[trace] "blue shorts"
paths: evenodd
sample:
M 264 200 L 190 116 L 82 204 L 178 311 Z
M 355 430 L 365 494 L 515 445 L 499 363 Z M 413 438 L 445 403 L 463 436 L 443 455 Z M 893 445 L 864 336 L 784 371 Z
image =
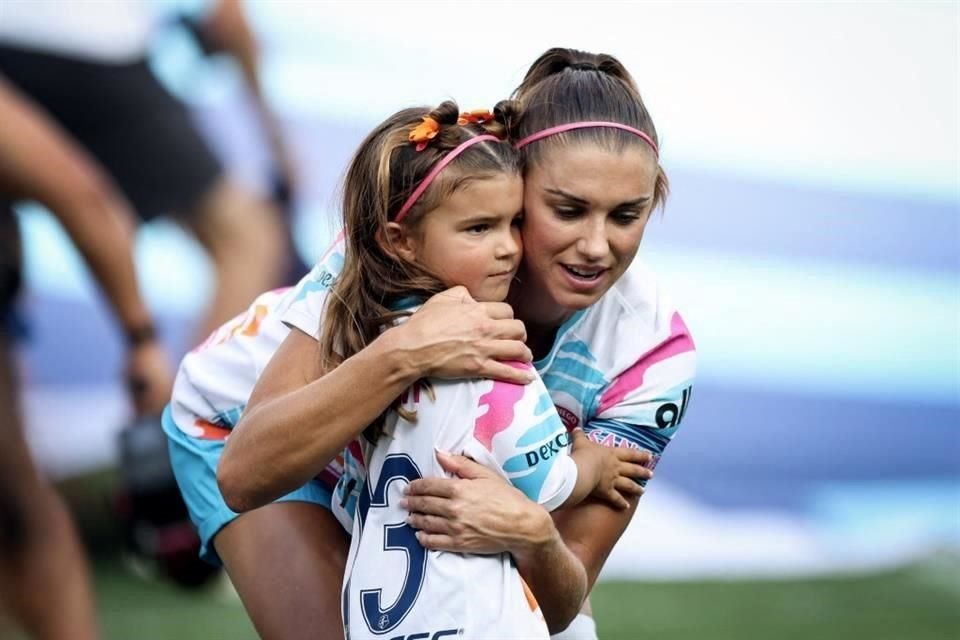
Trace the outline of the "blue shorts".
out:
M 227 506 L 219 490 L 216 479 L 216 469 L 225 444 L 223 440 L 209 440 L 190 437 L 173 422 L 169 405 L 162 414 L 162 425 L 168 439 L 171 462 L 176 480 L 187 506 L 190 517 L 197 529 L 201 540 L 200 558 L 218 566 L 222 564 L 213 544 L 213 539 L 220 530 L 239 515 Z M 276 502 L 289 501 L 310 502 L 331 510 L 331 490 L 317 480 L 313 480 L 298 489 L 280 498 Z

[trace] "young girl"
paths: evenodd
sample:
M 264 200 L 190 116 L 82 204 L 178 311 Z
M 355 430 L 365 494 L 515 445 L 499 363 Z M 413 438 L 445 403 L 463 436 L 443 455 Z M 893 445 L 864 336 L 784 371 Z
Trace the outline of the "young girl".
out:
M 631 477 L 647 478 L 647 470 L 633 462 L 636 451 L 595 446 L 577 431 L 572 437 L 563 425 L 540 378 L 525 386 L 487 380 L 426 380 L 413 386 L 367 430 L 356 453 L 364 470 L 343 589 L 343 617 L 348 638 L 548 638 L 547 626 L 508 554 L 480 555 L 426 551 L 419 543 L 400 502 L 405 484 L 421 477 L 445 475 L 435 456 L 437 450 L 462 452 L 498 472 L 531 499 L 550 509 L 577 503 L 591 493 L 618 504 L 641 490 Z M 362 144 L 347 173 L 344 191 L 345 262 L 325 306 L 320 343 L 322 371 L 329 371 L 376 339 L 383 329 L 403 320 L 421 300 L 450 287 L 462 284 L 476 301 L 495 302 L 505 299 L 522 257 L 519 236 L 523 190 L 516 151 L 490 132 L 498 126 L 485 111 L 460 115 L 455 103 L 447 102 L 428 114 L 422 109 L 406 109 L 385 120 Z

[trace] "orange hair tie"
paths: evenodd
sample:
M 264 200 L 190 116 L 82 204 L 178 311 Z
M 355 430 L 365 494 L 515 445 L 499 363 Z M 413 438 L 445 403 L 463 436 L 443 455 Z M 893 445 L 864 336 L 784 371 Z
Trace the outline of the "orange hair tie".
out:
M 484 124 L 494 120 L 494 115 L 487 109 L 480 109 L 462 113 L 461 114 L 457 122 L 458 125 L 463 126 L 469 124 Z
M 437 136 L 439 129 L 439 124 L 436 120 L 429 116 L 422 116 L 422 122 L 411 130 L 409 137 L 410 141 L 416 143 L 416 151 L 420 152 L 424 150 L 431 139 Z

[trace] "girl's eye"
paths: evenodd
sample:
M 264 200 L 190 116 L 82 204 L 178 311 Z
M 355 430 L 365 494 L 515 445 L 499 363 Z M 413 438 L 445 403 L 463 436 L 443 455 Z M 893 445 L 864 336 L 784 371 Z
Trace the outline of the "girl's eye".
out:
M 466 230 L 468 233 L 477 234 L 483 233 L 489 230 L 489 225 L 485 223 L 483 224 L 478 224 L 470 226 Z

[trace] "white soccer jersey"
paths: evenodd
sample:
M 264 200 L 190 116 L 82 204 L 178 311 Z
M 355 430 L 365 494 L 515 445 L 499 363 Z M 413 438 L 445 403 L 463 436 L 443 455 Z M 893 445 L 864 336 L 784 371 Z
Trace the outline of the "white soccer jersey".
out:
M 557 414 L 547 391 L 539 380 L 525 386 L 487 380 L 465 381 L 431 381 L 434 399 L 418 385 L 402 399 L 406 407 L 417 410 L 417 420 L 412 423 L 390 411 L 384 433 L 375 445 L 364 445 L 367 475 L 358 501 L 343 593 L 344 622 L 349 640 L 407 638 L 548 638 L 547 629 L 534 598 L 524 584 L 509 554 L 479 555 L 425 551 L 405 521 L 408 512 L 397 504 L 407 483 L 421 477 L 446 476 L 435 457 L 435 449 L 462 452 L 501 474 L 530 498 L 551 510 L 563 503 L 573 490 L 578 471 L 570 455 L 570 436 Z
M 191 437 L 210 440 L 225 440 L 243 412 L 257 379 L 293 326 L 314 337 L 318 335 L 322 304 L 328 290 L 343 267 L 343 240 L 342 233 L 313 268 L 295 287 L 268 292 L 258 296 L 248 310 L 220 327 L 207 340 L 183 358 L 176 378 L 171 403 L 172 418 L 178 428 Z M 329 487 L 333 487 L 343 471 L 344 459 L 338 456 L 318 478 Z

